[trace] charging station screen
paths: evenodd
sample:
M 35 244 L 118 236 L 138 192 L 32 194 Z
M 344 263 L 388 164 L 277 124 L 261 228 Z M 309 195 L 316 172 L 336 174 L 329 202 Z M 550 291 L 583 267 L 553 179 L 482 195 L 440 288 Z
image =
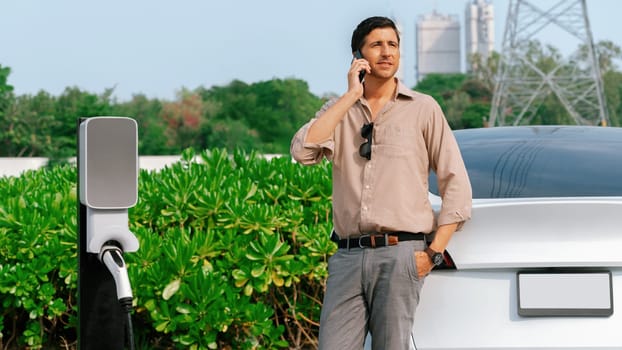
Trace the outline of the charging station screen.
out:
M 85 137 L 86 147 L 85 159 L 86 163 L 85 186 L 86 204 L 92 208 L 111 209 L 129 208 L 137 203 L 137 184 L 138 166 L 137 143 L 137 126 L 134 120 L 127 118 L 105 118 L 93 118 L 87 121 Z

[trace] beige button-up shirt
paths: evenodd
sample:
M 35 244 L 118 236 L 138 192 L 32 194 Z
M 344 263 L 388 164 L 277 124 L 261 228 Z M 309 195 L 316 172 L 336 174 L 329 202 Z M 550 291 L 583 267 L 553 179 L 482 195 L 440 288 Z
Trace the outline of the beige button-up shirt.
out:
M 318 144 L 305 142 L 309 128 L 336 100 L 328 101 L 310 122 L 301 127 L 293 138 L 290 151 L 295 160 L 305 165 L 317 164 L 325 157 L 333 162 L 333 218 L 335 230 L 341 238 L 354 237 L 370 232 L 401 231 L 430 233 L 439 225 L 457 223 L 461 224 L 471 216 L 471 185 L 457 143 L 440 107 L 432 97 L 413 91 L 400 82 L 394 97 L 375 118 L 374 122 L 371 161 L 359 156 L 359 146 L 366 141 L 361 135 L 361 126 L 371 121 L 371 110 L 364 98 L 360 98 L 350 109 L 336 128 L 332 137 Z M 439 215 L 435 217 L 428 198 L 428 181 L 430 168 L 436 172 L 442 205 Z

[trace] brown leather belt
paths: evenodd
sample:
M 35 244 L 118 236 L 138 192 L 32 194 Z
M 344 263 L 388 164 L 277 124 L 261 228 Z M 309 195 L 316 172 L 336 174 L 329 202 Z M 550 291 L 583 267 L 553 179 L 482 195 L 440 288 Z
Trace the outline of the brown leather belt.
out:
M 331 236 L 331 240 L 337 243 L 340 249 L 347 248 L 347 249 L 356 248 L 373 248 L 396 245 L 402 241 L 421 240 L 425 240 L 426 236 L 424 233 L 416 233 L 401 231 L 365 234 L 354 238 L 344 239 L 340 239 L 338 235 L 333 231 Z

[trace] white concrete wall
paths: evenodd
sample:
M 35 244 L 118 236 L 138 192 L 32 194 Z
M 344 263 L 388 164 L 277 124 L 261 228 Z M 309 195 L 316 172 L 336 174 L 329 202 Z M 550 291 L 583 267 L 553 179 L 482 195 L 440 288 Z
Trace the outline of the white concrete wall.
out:
M 28 170 L 35 170 L 45 166 L 48 162 L 48 158 L 41 158 L 43 157 L 34 158 L 25 157 L 19 158 L 0 158 L 0 177 L 9 176 L 18 176 Z M 139 168 L 152 171 L 153 170 L 159 170 L 180 160 L 181 156 L 143 156 L 139 157 Z M 75 158 L 69 160 L 70 163 L 75 163 Z
M 23 157 L 19 158 L 4 158 L 0 157 L 0 177 L 11 176 L 18 176 L 25 171 L 30 170 L 35 170 L 45 166 L 48 162 L 48 158 Z M 139 165 L 140 169 L 144 169 L 150 171 L 157 171 L 178 161 L 181 159 L 181 155 L 174 155 L 170 156 L 139 156 Z M 265 154 L 264 157 L 269 160 L 273 158 L 283 156 L 276 154 Z M 70 163 L 75 163 L 75 158 L 69 160 Z
M 177 162 L 182 158 L 179 155 L 175 156 L 139 156 L 139 165 L 140 169 L 144 169 L 150 171 L 155 171 L 165 168 L 163 167 L 169 166 Z
M 45 158 L 34 157 L 32 158 L 0 158 L 0 177 L 7 176 L 18 176 L 24 171 L 33 169 L 37 169 L 46 165 L 49 159 Z

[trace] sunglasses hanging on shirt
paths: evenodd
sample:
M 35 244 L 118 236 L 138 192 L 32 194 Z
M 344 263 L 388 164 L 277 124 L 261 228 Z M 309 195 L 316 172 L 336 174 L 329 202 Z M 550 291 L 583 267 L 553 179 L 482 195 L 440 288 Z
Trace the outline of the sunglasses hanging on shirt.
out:
M 367 141 L 360 145 L 359 150 L 359 154 L 360 156 L 369 160 L 371 159 L 372 142 L 373 122 L 372 123 L 364 124 L 361 129 L 361 136 L 367 140 Z

